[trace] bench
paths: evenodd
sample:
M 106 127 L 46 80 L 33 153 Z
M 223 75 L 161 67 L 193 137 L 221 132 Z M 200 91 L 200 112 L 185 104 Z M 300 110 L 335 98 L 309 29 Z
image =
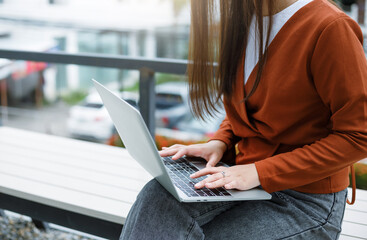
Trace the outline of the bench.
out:
M 140 190 L 151 177 L 124 149 L 93 143 L 48 135 L 6 127 L 0 127 L 0 208 L 20 213 L 31 217 L 35 219 L 53 223 L 110 239 L 117 239 L 130 208 Z
M 109 239 L 118 239 L 124 222 L 131 207 L 139 191 L 151 177 L 124 149 L 93 143 L 0 126 L 0 209 L 8 210 L 32 217 L 37 220 L 53 223 Z M 355 205 L 347 207 L 343 224 L 342 240 L 357 239 L 367 239 L 367 191 L 358 190 L 357 195 L 357 200 Z

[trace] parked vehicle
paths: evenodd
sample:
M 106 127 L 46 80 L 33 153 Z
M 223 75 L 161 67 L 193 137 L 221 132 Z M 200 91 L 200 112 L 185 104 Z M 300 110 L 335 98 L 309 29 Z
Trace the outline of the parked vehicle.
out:
M 71 108 L 70 111 L 69 117 L 67 121 L 67 128 L 69 133 L 71 137 L 90 140 L 105 141 L 111 137 L 116 131 L 112 121 L 106 109 L 103 105 L 102 101 L 100 97 L 96 92 L 92 94 L 88 95 L 82 103 Z M 127 92 L 118 93 L 121 97 L 123 99 L 136 108 L 138 108 L 138 95 L 133 93 Z
M 225 111 L 221 110 L 217 115 L 212 117 L 208 117 L 205 121 L 201 119 L 196 118 L 189 114 L 185 117 L 185 119 L 177 124 L 177 129 L 181 131 L 185 131 L 185 132 L 202 134 L 204 137 L 208 137 L 209 138 L 213 136 L 215 132 L 219 129 L 219 127 L 225 116 Z
M 186 115 L 184 119 L 177 124 L 175 129 L 161 128 L 156 128 L 156 143 L 158 148 L 166 147 L 170 146 L 174 144 L 182 144 L 187 145 L 195 143 L 205 142 L 209 140 L 219 128 L 219 127 L 225 116 L 225 111 L 221 110 L 216 116 L 206 118 L 206 121 L 193 117 L 191 113 Z
M 30 101 L 35 102 L 37 101 L 35 96 L 38 90 L 42 88 L 50 80 L 50 76 L 45 77 L 44 72 L 50 67 L 49 63 L 17 60 L 0 59 L 0 79 L 6 82 L 8 104 L 12 105 L 21 101 Z M 0 49 L 16 49 L 28 51 L 43 52 L 48 52 L 57 48 L 57 43 L 54 39 L 54 34 L 47 35 L 40 34 L 36 36 L 28 36 L 28 34 L 15 29 L 0 29 Z
M 171 82 L 162 84 L 156 86 L 156 109 L 155 113 L 156 123 L 156 127 L 174 128 L 178 123 L 181 120 L 190 112 L 188 100 L 188 87 L 186 83 L 182 82 Z

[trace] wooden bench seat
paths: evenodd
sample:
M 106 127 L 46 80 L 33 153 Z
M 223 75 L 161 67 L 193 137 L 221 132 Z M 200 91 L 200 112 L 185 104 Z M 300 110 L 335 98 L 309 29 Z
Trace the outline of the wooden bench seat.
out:
M 124 149 L 93 143 L 59 137 L 6 127 L 0 127 L 0 208 L 20 213 L 42 221 L 50 222 L 110 239 L 117 239 L 129 211 L 139 191 L 152 178 Z M 367 191 L 357 191 L 357 203 L 353 206 L 347 206 L 341 239 L 367 239 Z
M 341 240 L 362 239 L 367 239 L 367 190 L 361 190 L 357 189 L 357 197 L 356 201 L 354 205 L 346 205 L 346 208 L 342 228 L 342 234 L 340 238 Z M 349 190 L 349 196 L 351 196 L 351 189 L 347 189 Z
M 0 208 L 6 209 L 30 216 L 36 219 L 47 221 L 107 238 L 116 238 L 139 191 L 151 177 L 124 149 L 93 143 L 48 135 L 6 127 L 0 127 Z M 79 221 L 68 223 L 61 215 L 72 216 Z M 107 229 L 99 229 L 93 226 L 93 221 L 98 225 L 102 222 L 106 224 Z M 50 211 L 50 207 L 55 208 L 57 216 L 46 216 Z M 19 210 L 20 206 L 24 206 L 29 203 L 33 203 L 23 209 Z M 31 209 L 37 207 L 37 212 L 33 213 Z M 75 218 L 74 213 L 78 213 L 78 218 Z M 18 206 L 7 206 L 13 203 Z M 43 208 L 48 210 L 43 212 Z M 113 229 L 108 227 L 113 225 Z M 79 226 L 83 224 L 87 226 Z

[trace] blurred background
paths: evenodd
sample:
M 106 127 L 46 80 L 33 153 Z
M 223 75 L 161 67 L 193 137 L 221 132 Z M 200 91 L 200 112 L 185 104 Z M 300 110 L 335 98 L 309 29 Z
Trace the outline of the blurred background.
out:
M 122 56 L 138 60 L 164 58 L 171 62 L 187 59 L 189 34 L 190 12 L 188 0 L 18 0 L 0 0 L 0 49 L 39 52 L 55 52 L 93 56 Z M 68 64 L 58 64 L 10 59 L 0 59 L 0 67 L 1 125 L 98 142 L 120 145 L 114 127 L 91 84 L 93 78 L 122 94 L 123 98 L 128 99 L 139 108 L 139 84 L 140 74 L 139 69 L 98 67 Z M 191 142 L 204 141 L 213 134 L 223 118 L 223 114 L 208 120 L 211 124 L 204 124 L 192 117 L 189 108 L 184 72 L 177 71 L 178 75 L 167 69 L 172 73 L 154 72 L 155 96 L 154 130 L 159 148 L 177 141 Z M 343 0 L 338 2 L 349 15 L 361 24 L 362 29 L 365 29 L 364 1 Z
M 124 146 L 118 136 L 111 120 L 99 97 L 92 86 L 92 77 L 115 91 L 141 111 L 151 132 L 155 137 L 158 148 L 176 143 L 188 144 L 207 141 L 217 129 L 224 116 L 223 109 L 217 116 L 209 118 L 206 123 L 193 117 L 190 111 L 185 72 L 188 49 L 190 17 L 189 0 L 7 0 L 0 0 L 0 49 L 18 51 L 12 59 L 0 58 L 0 125 L 90 141 L 117 146 Z M 365 36 L 366 28 L 365 0 L 336 0 L 347 14 L 359 23 Z M 55 53 L 68 54 L 69 58 L 58 64 L 39 61 L 18 60 L 25 56 L 23 51 L 39 53 Z M 90 57 L 89 66 L 81 64 L 72 64 L 79 55 Z M 146 62 L 157 65 L 159 70 L 153 69 L 141 69 Z M 122 65 L 113 58 L 122 58 L 126 60 Z M 142 79 L 147 75 L 147 71 L 152 73 L 152 78 Z M 154 88 L 144 94 L 143 88 Z M 56 61 L 61 57 L 53 55 L 52 60 Z M 149 83 L 143 86 L 139 87 L 144 81 Z M 154 102 L 154 110 L 149 102 Z
M 91 79 L 94 78 L 114 91 L 138 109 L 143 107 L 147 114 L 146 120 L 159 148 L 177 143 L 187 144 L 207 141 L 218 128 L 224 117 L 224 109 L 215 117 L 209 118 L 205 123 L 193 117 L 190 111 L 186 78 L 184 74 L 188 52 L 190 13 L 189 0 L 0 0 L 0 125 L 117 146 L 123 146 L 109 117 L 99 97 L 93 89 Z M 20 60 L 15 57 L 10 59 L 2 58 L 1 50 L 15 50 L 14 56 L 22 56 L 23 51 L 42 53 L 60 53 L 69 56 L 70 61 L 62 64 L 52 62 Z M 359 23 L 365 36 L 366 30 L 365 0 L 339 0 L 338 2 L 345 12 Z M 147 71 L 138 67 L 142 61 L 147 61 L 151 64 L 156 64 L 161 71 L 153 71 L 150 79 L 153 83 L 154 96 L 142 96 L 139 86 Z M 73 56 L 89 56 L 92 63 L 88 66 L 72 62 Z M 123 59 L 132 62 L 120 67 L 112 67 L 114 58 Z M 146 110 L 149 101 L 153 101 L 155 111 Z
M 92 54 L 115 55 L 141 59 L 167 58 L 172 59 L 187 59 L 189 28 L 189 6 L 187 0 L 109 0 L 105 1 L 95 0 L 1 0 L 0 5 L 0 49 L 43 52 L 58 52 L 74 54 Z M 91 87 L 91 79 L 94 78 L 116 91 L 133 93 L 135 104 L 139 102 L 139 71 L 135 70 L 65 64 L 57 64 L 16 60 L 0 59 L 0 71 L 2 104 L 1 119 L 3 125 L 53 134 L 101 142 L 106 142 L 114 133 L 113 125 L 98 98 Z M 176 123 L 188 114 L 187 93 L 185 84 L 167 86 L 157 93 L 157 111 L 162 110 L 156 117 L 158 127 L 177 128 Z M 168 82 L 185 82 L 185 76 L 161 73 L 157 72 L 154 77 L 156 85 Z M 177 107 L 181 108 L 172 116 L 166 115 Z M 168 87 L 173 87 L 173 93 Z

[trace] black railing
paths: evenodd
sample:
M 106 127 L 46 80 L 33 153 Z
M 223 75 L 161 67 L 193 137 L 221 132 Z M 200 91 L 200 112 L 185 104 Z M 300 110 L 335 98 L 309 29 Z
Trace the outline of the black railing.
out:
M 139 105 L 140 111 L 145 122 L 152 136 L 155 134 L 155 120 L 154 116 L 155 110 L 155 72 L 163 73 L 178 74 L 180 75 L 185 74 L 187 65 L 187 60 L 167 59 L 157 59 L 135 58 L 124 56 L 117 56 L 101 54 L 75 54 L 55 52 L 36 52 L 16 50 L 12 50 L 0 49 L 0 58 L 3 58 L 15 60 L 22 60 L 53 63 L 81 65 L 90 66 L 115 68 L 127 70 L 140 70 L 139 87 L 140 100 Z

